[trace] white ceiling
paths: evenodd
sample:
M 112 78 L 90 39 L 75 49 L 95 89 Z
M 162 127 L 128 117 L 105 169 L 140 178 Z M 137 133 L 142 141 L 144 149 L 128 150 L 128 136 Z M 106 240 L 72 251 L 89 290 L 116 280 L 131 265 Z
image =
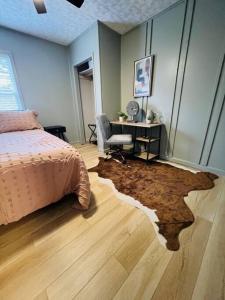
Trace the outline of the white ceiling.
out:
M 65 0 L 45 0 L 45 2 L 48 13 L 40 15 L 37 14 L 33 4 L 33 0 L 0 0 L 0 25 L 55 42 L 64 45 L 68 45 L 77 37 L 95 22 L 99 20 L 107 25 L 119 33 L 122 34 L 170 6 L 179 0 L 85 0 L 83 6 L 79 9 L 75 7 Z

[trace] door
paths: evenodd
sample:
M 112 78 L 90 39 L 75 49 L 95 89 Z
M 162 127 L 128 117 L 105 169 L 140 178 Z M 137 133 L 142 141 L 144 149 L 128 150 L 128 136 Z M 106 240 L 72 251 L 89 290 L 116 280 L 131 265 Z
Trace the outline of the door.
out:
M 95 124 L 95 114 L 96 116 L 95 109 L 95 103 L 94 92 L 93 77 L 92 73 L 88 72 L 90 73 L 87 75 L 79 75 L 80 87 L 81 99 L 83 114 L 84 131 L 85 135 L 85 141 L 88 142 L 91 135 L 91 132 L 89 128 L 88 129 L 88 124 Z

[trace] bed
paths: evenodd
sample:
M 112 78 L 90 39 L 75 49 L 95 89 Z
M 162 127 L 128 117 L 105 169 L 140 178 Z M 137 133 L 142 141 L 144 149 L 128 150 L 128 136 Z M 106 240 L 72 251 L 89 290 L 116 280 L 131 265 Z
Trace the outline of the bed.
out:
M 46 206 L 61 199 L 68 194 L 73 194 L 75 206 L 81 209 L 87 209 L 90 201 L 90 187 L 87 170 L 83 161 L 79 153 L 74 147 L 54 136 L 46 132 L 39 126 L 31 126 L 32 129 L 26 130 L 9 131 L 3 128 L 4 119 L 0 112 L 0 224 L 7 224 L 18 220 L 34 211 Z M 27 129 L 26 126 L 21 127 Z M 11 130 L 14 127 L 10 126 Z

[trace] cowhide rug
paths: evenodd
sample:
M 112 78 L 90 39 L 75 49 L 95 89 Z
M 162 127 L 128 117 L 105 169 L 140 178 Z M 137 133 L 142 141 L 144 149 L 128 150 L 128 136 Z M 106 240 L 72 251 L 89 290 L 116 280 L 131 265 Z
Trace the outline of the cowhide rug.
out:
M 148 164 L 140 160 L 128 160 L 126 164 L 122 164 L 113 159 L 105 160 L 99 157 L 99 165 L 88 170 L 91 172 L 97 172 L 100 177 L 112 180 L 113 183 L 118 191 L 137 200 L 150 209 L 155 211 L 159 221 L 156 223 L 159 229 L 159 233 L 163 235 L 167 242 L 166 243 L 167 248 L 174 251 L 179 249 L 179 241 L 178 237 L 181 230 L 191 225 L 194 221 L 194 217 L 191 211 L 184 201 L 184 197 L 191 191 L 196 190 L 204 190 L 214 188 L 214 181 L 217 177 L 216 175 L 206 172 L 193 173 L 167 164 L 156 162 L 152 162 Z

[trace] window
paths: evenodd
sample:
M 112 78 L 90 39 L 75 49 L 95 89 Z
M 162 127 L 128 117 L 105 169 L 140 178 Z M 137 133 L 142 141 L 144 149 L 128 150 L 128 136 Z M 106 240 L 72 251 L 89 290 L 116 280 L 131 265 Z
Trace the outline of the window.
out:
M 16 80 L 12 60 L 9 54 L 2 52 L 0 52 L 0 110 L 22 110 L 23 108 L 22 102 L 19 94 Z

